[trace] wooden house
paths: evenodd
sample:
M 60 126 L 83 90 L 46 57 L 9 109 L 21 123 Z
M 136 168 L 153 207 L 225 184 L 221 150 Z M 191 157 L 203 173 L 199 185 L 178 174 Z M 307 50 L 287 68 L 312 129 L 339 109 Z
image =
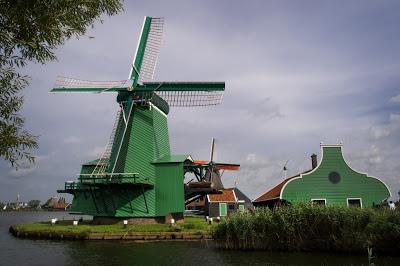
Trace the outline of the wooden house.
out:
M 313 204 L 334 205 L 365 207 L 370 207 L 379 204 L 387 199 L 391 196 L 390 191 L 385 183 L 378 178 L 356 171 L 349 166 L 345 160 L 342 151 L 342 145 L 321 145 L 321 160 L 317 164 L 317 157 L 314 153 L 312 156 L 312 168 L 299 174 L 295 175 L 284 180 L 276 186 L 264 193 L 253 201 L 254 206 L 265 206 L 272 207 L 278 204 L 289 204 L 303 202 L 312 202 Z
M 237 211 L 241 211 L 242 212 L 254 209 L 253 205 L 250 199 L 241 191 L 236 187 L 234 188 L 227 188 L 223 190 L 221 194 L 210 194 L 205 197 L 205 210 L 207 215 L 211 217 L 216 217 L 220 216 L 221 217 L 228 216 L 233 213 Z

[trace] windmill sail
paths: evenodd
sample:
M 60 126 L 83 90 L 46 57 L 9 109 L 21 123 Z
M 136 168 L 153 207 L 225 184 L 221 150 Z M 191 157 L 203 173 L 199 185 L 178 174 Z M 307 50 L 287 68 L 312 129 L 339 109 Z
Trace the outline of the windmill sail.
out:
M 129 80 L 109 81 L 100 81 L 84 80 L 59 76 L 58 76 L 54 85 L 54 87 L 50 92 L 95 92 L 93 93 L 110 92 L 131 90 L 132 86 L 132 81 L 128 79 Z
M 132 91 L 133 93 L 140 94 L 141 98 L 146 100 L 157 101 L 153 95 L 155 94 L 167 102 L 170 107 L 181 107 L 204 106 L 217 105 L 221 103 L 225 87 L 225 82 L 146 82 L 142 85 L 137 85 L 133 88 L 132 80 L 110 81 L 96 81 L 73 79 L 75 78 L 58 77 L 54 86 L 51 92 L 92 92 L 94 93 Z
M 154 91 L 157 95 L 161 97 L 167 102 L 169 106 L 174 107 L 181 107 L 204 106 L 216 105 L 220 104 L 222 100 L 225 87 L 225 82 L 148 82 L 144 84 L 145 90 L 149 90 Z
M 225 82 L 150 82 L 153 78 L 157 59 L 162 39 L 164 19 L 160 18 L 145 17 L 139 41 L 132 64 L 128 80 L 114 81 L 95 81 L 85 80 L 63 77 L 58 77 L 52 92 L 92 92 L 96 93 L 132 91 L 135 96 L 142 102 L 148 102 L 150 101 L 154 103 L 162 102 L 163 107 L 165 102 L 172 107 L 182 107 L 203 106 L 216 105 L 221 103 L 225 86 Z
M 153 80 L 156 64 L 162 40 L 163 32 L 164 18 L 152 18 L 148 37 L 146 46 L 144 52 L 143 60 L 138 81 L 142 84 L 144 81 L 148 81 Z
M 129 76 L 129 78 L 133 80 L 134 84 L 145 82 L 153 79 L 156 63 L 158 56 L 161 44 L 163 32 L 164 18 L 159 18 L 145 17 L 144 20 L 143 26 L 134 58 L 132 64 Z

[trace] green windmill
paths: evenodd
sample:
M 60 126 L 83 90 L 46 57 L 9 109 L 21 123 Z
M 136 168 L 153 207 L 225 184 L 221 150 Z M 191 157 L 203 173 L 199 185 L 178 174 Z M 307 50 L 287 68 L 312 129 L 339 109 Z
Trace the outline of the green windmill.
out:
M 155 221 L 162 222 L 169 218 L 180 219 L 184 210 L 184 202 L 206 193 L 218 193 L 223 187 L 219 179 L 219 170 L 224 169 L 232 170 L 237 169 L 239 165 L 219 164 L 194 161 L 190 155 L 171 155 L 168 132 L 167 117 L 170 106 L 184 107 L 218 105 L 221 101 L 225 86 L 225 82 L 149 82 L 152 80 L 163 33 L 163 18 L 145 17 L 143 26 L 128 80 L 118 81 L 90 81 L 61 77 L 57 79 L 55 86 L 51 91 L 55 93 L 84 92 L 101 93 L 116 92 L 119 108 L 109 142 L 101 158 L 82 165 L 78 180 L 66 182 L 64 189 L 57 192 L 73 194 L 72 210 L 94 216 L 99 222 L 125 218 L 151 219 Z M 185 173 L 191 173 L 197 178 L 189 184 L 183 184 Z

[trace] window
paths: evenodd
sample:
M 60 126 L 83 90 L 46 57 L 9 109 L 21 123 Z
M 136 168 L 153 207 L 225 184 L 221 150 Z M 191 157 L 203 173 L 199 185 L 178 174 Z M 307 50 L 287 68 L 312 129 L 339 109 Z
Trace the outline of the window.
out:
M 339 183 L 341 178 L 339 173 L 334 171 L 332 172 L 330 172 L 328 178 L 331 183 L 335 184 Z
M 235 204 L 229 204 L 228 207 L 228 209 L 233 211 L 235 208 Z
M 311 199 L 312 205 L 324 205 L 325 207 L 326 203 L 326 199 Z
M 347 201 L 347 206 L 349 207 L 353 207 L 362 208 L 362 203 L 361 198 L 348 198 Z
M 245 208 L 244 204 L 240 204 L 239 206 L 239 210 L 242 214 L 245 210 Z

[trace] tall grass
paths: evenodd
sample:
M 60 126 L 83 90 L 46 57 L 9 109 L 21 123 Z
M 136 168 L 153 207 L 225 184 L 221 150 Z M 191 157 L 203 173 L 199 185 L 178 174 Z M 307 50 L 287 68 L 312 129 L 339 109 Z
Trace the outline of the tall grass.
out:
M 309 204 L 297 204 L 299 205 L 277 207 L 273 209 L 263 208 L 257 209 L 252 213 L 236 213 L 213 228 L 212 233 L 218 247 L 230 249 L 255 249 L 289 251 L 309 251 L 314 250 L 323 251 L 364 252 L 368 246 L 373 248 L 378 254 L 399 254 L 400 248 L 400 210 L 378 209 L 367 208 L 363 209 L 333 206 L 313 206 Z

